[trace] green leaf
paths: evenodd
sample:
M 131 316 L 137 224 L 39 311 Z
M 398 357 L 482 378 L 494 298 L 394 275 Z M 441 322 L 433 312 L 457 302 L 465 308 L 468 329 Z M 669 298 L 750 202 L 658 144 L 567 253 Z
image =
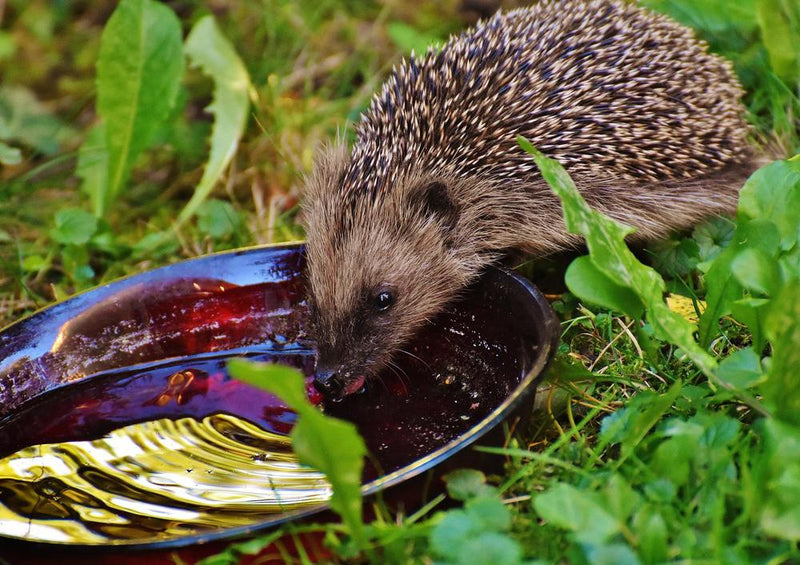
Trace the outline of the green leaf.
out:
M 797 241 L 800 222 L 800 160 L 788 160 L 776 161 L 758 170 L 750 177 L 741 190 L 737 215 L 746 219 L 762 219 L 771 221 L 777 228 L 781 249 L 790 249 Z
M 57 242 L 65 245 L 70 244 L 82 245 L 88 242 L 92 236 L 97 230 L 97 220 L 92 214 L 81 209 L 72 208 L 61 210 L 55 214 L 55 229 L 50 231 L 51 238 Z
M 46 155 L 53 155 L 58 152 L 61 144 L 71 139 L 75 135 L 75 131 L 53 115 L 51 111 L 37 99 L 34 93 L 22 86 L 2 85 L 0 89 L 0 141 L 14 141 L 22 144 Z
M 228 236 L 236 232 L 241 226 L 242 222 L 238 213 L 230 203 L 214 199 L 202 203 L 198 209 L 197 213 L 198 219 L 198 227 L 203 233 L 207 234 L 213 238 L 218 239 Z
M 706 301 L 707 307 L 700 319 L 699 328 L 699 336 L 701 345 L 707 346 L 718 332 L 718 321 L 721 317 L 730 313 L 732 304 L 743 297 L 743 287 L 733 274 L 732 264 L 737 255 L 745 248 L 754 247 L 762 250 L 768 255 L 773 255 L 777 252 L 779 237 L 775 224 L 768 220 L 762 219 L 746 220 L 740 218 L 730 244 L 709 266 L 705 276 L 707 287 Z
M 154 0 L 121 0 L 103 31 L 97 65 L 98 112 L 104 121 L 106 130 L 105 143 L 108 153 L 108 179 L 107 192 L 98 199 L 98 209 L 101 215 L 124 187 L 135 159 L 148 145 L 158 125 L 168 116 L 175 101 L 184 67 L 182 50 L 180 21 L 168 6 Z
M 186 53 L 192 63 L 214 80 L 214 91 L 213 100 L 207 111 L 214 115 L 214 125 L 212 130 L 210 153 L 203 175 L 190 200 L 178 216 L 176 225 L 180 225 L 196 213 L 200 205 L 208 196 L 235 154 L 246 124 L 249 107 L 250 78 L 247 70 L 233 47 L 221 32 L 212 16 L 205 16 L 198 21 L 187 38 L 185 47 Z
M 776 258 L 768 255 L 763 251 L 757 248 L 748 247 L 744 249 L 734 257 L 731 263 L 731 271 L 741 285 L 750 291 L 769 296 L 775 292 L 779 284 L 780 275 Z
M 762 388 L 767 404 L 774 407 L 774 416 L 800 426 L 800 281 L 794 280 L 785 285 L 782 290 L 772 301 L 765 325 L 765 330 L 772 347 L 772 353 L 767 374 L 767 380 Z
M 315 468 L 325 474 L 333 489 L 330 505 L 332 509 L 340 515 L 359 545 L 364 544 L 362 512 L 361 481 L 364 457 L 366 453 L 365 444 L 352 423 L 326 416 L 306 399 L 303 374 L 292 368 L 274 364 L 257 363 L 241 359 L 233 359 L 228 364 L 228 370 L 233 377 L 273 393 L 299 415 L 291 434 L 292 446 L 300 462 Z
M 38 254 L 26 255 L 22 261 L 22 269 L 27 272 L 37 272 L 49 267 L 49 260 Z
M 402 22 L 392 22 L 387 25 L 388 33 L 395 45 L 407 54 L 414 53 L 419 56 L 426 53 L 429 47 L 437 48 L 437 44 L 441 42 L 440 38 L 430 34 L 426 34 L 411 26 Z
M 481 529 L 501 532 L 506 531 L 511 527 L 511 514 L 509 510 L 499 497 L 495 495 L 493 496 L 483 496 L 466 501 L 465 507 L 467 514 L 471 516 L 477 523 L 481 525 Z
M 613 413 L 603 419 L 601 426 L 600 438 L 605 443 L 619 443 L 622 447 L 620 460 L 626 459 L 648 434 L 653 427 L 658 423 L 671 406 L 680 393 L 681 383 L 676 381 L 665 394 L 659 395 L 651 391 L 640 392 L 624 408 Z
M 604 493 L 607 503 L 607 508 L 611 514 L 615 516 L 619 521 L 624 523 L 638 506 L 641 504 L 641 497 L 620 474 L 614 473 L 604 486 Z
M 432 548 L 437 554 L 450 559 L 455 559 L 458 553 L 460 545 L 479 531 L 479 524 L 470 516 L 462 510 L 452 510 L 444 514 L 443 518 L 436 524 L 431 533 L 430 539 Z
M 733 302 L 730 307 L 731 315 L 737 320 L 745 324 L 750 332 L 753 348 L 757 352 L 762 352 L 766 344 L 766 339 L 764 329 L 764 325 L 769 308 L 770 300 L 763 298 L 753 298 L 749 297 Z
M 105 141 L 106 132 L 104 126 L 101 122 L 90 131 L 80 148 L 76 168 L 76 174 L 82 179 L 81 190 L 89 196 L 95 216 L 101 217 L 103 212 L 104 200 L 108 192 L 108 152 Z
M 761 358 L 752 348 L 748 347 L 735 352 L 722 361 L 719 366 L 717 373 L 719 379 L 738 389 L 744 389 L 758 384 L 764 377 L 761 365 Z
M 18 148 L 12 147 L 1 141 L 0 142 L 0 164 L 5 165 L 16 165 L 22 162 L 22 151 Z
M 777 75 L 789 83 L 793 82 L 800 78 L 800 6 L 797 2 L 781 0 L 757 0 L 757 18 L 761 33 L 761 37 L 769 55 L 770 65 Z
M 495 492 L 494 488 L 486 484 L 486 478 L 484 474 L 478 470 L 468 469 L 458 469 L 447 474 L 444 477 L 449 495 L 454 499 L 464 501 L 477 497 L 486 495 Z
M 755 460 L 754 477 L 758 491 L 758 509 L 760 513 L 760 527 L 767 535 L 780 539 L 784 539 L 796 544 L 800 537 L 800 435 L 796 426 L 771 418 L 760 421 L 760 434 L 763 444 L 763 451 Z
M 633 521 L 633 529 L 639 534 L 638 545 L 639 552 L 645 564 L 655 564 L 667 561 L 668 553 L 668 532 L 666 522 L 661 514 L 650 506 L 644 506 L 636 515 Z
M 606 545 L 588 546 L 586 553 L 590 563 L 593 565 L 640 565 L 640 561 L 634 552 L 627 545 L 619 544 L 610 544 Z
M 730 218 L 718 216 L 707 220 L 695 227 L 692 233 L 692 237 L 696 242 L 698 247 L 699 257 L 700 261 L 709 261 L 715 258 L 723 249 L 729 245 L 735 228 L 735 224 Z
M 619 523 L 595 498 L 591 493 L 579 490 L 569 484 L 559 483 L 534 499 L 534 508 L 541 518 L 553 525 L 571 531 L 577 539 L 583 542 L 600 544 L 605 542 L 619 532 Z
M 522 557 L 522 550 L 519 544 L 508 536 L 492 532 L 479 532 L 474 536 L 463 539 L 457 548 L 456 560 L 459 565 L 518 565 Z
M 317 410 L 312 406 L 308 405 L 303 379 L 297 378 L 299 374 L 297 370 L 290 367 L 278 364 L 267 365 L 254 363 L 243 359 L 232 359 L 228 364 L 229 373 L 235 378 L 253 386 L 268 391 L 277 396 L 290 408 L 299 414 L 306 409 Z
M 637 318 L 642 315 L 644 308 L 637 295 L 628 288 L 617 284 L 597 268 L 589 256 L 583 256 L 576 259 L 570 264 L 565 274 L 565 282 L 569 290 L 584 301 L 617 311 L 622 312 L 631 317 Z
M 636 294 L 647 310 L 647 317 L 656 337 L 679 346 L 707 377 L 714 379 L 715 359 L 700 347 L 694 339 L 694 326 L 679 314 L 671 311 L 663 300 L 665 283 L 657 272 L 638 261 L 625 243 L 625 236 L 632 232 L 632 228 L 622 225 L 594 210 L 586 203 L 571 178 L 558 162 L 543 155 L 522 137 L 518 137 L 518 142 L 522 148 L 532 154 L 543 177 L 562 202 L 567 229 L 572 233 L 584 235 L 594 267 L 617 285 L 629 289 Z

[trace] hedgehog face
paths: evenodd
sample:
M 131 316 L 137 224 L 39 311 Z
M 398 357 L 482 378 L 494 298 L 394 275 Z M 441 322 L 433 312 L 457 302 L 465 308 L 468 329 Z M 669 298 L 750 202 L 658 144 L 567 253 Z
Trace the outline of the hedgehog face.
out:
M 404 342 L 454 295 L 462 285 L 460 277 L 461 265 L 452 252 L 450 232 L 456 214 L 443 198 L 446 186 L 437 180 L 393 190 L 376 200 L 358 200 L 356 206 L 347 205 L 340 196 L 311 201 L 306 209 L 309 300 L 312 333 L 317 343 L 318 356 L 315 386 L 328 397 L 337 398 L 358 391 L 367 378 L 390 366 L 395 353 L 401 353 Z

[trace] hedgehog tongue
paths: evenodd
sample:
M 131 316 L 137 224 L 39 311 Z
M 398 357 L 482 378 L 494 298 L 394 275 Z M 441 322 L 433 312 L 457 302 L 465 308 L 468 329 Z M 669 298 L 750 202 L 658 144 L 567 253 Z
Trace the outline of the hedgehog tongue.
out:
M 360 391 L 364 387 L 365 381 L 365 375 L 358 375 L 348 384 L 344 391 L 344 395 L 350 395 Z

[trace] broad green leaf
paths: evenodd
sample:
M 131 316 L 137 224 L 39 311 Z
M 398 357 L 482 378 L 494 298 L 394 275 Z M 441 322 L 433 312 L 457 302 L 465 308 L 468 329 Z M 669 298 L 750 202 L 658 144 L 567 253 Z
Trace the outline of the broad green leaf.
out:
M 0 140 L 0 164 L 5 165 L 16 165 L 22 162 L 22 154 L 20 149 L 15 147 L 10 146 Z
M 156 128 L 168 115 L 175 101 L 184 67 L 182 50 L 180 21 L 168 6 L 155 0 L 121 0 L 103 31 L 97 65 L 98 112 L 104 121 L 106 130 L 105 142 L 108 153 L 108 177 L 107 192 L 98 199 L 98 211 L 103 214 L 112 200 L 120 193 L 128 178 L 135 159 L 148 145 Z
M 603 488 L 608 511 L 620 521 L 625 522 L 629 517 L 639 506 L 641 502 L 641 497 L 620 474 L 614 473 L 606 483 Z
M 759 422 L 760 434 L 763 445 L 763 453 L 759 454 L 754 463 L 754 476 L 758 490 L 758 509 L 760 513 L 760 527 L 767 535 L 796 543 L 800 538 L 800 437 L 797 426 L 770 417 Z
M 718 332 L 718 322 L 721 317 L 730 313 L 732 304 L 743 297 L 743 287 L 733 274 L 732 264 L 737 255 L 745 248 L 754 247 L 762 250 L 768 255 L 775 255 L 779 244 L 779 236 L 775 224 L 768 220 L 762 219 L 750 220 L 740 219 L 730 244 L 710 265 L 705 276 L 707 288 L 706 301 L 707 305 L 699 324 L 699 336 L 701 345 L 708 346 Z
M 511 512 L 497 495 L 491 496 L 481 496 L 470 500 L 466 502 L 465 507 L 466 512 L 480 525 L 482 530 L 488 530 L 501 532 L 506 531 L 511 527 Z
M 81 190 L 89 196 L 94 214 L 98 217 L 102 216 L 105 196 L 108 192 L 108 152 L 105 140 L 105 126 L 101 123 L 92 129 L 86 137 L 79 151 L 76 169 L 76 174 L 82 179 Z
M 756 27 L 755 16 L 755 0 L 704 0 L 700 3 L 695 0 L 643 0 L 645 5 L 660 12 L 668 14 L 674 19 L 699 30 L 712 34 L 718 34 L 733 28 L 739 33 L 748 32 Z
M 242 359 L 232 359 L 228 364 L 228 369 L 232 377 L 256 387 L 268 391 L 277 396 L 290 408 L 299 414 L 305 409 L 308 402 L 302 378 L 297 378 L 298 373 L 296 369 L 278 364 L 267 365 L 255 363 Z M 316 410 L 312 405 L 311 409 Z
M 303 410 L 291 434 L 292 446 L 300 461 L 324 473 L 331 484 L 333 492 L 330 502 L 331 508 L 339 514 L 357 541 L 363 537 L 361 483 L 363 464 L 363 459 L 366 454 L 366 447 L 356 428 L 352 423 L 326 416 L 308 404 Z
M 205 16 L 197 22 L 186 40 L 185 51 L 193 65 L 198 66 L 214 80 L 214 89 L 213 100 L 207 111 L 214 115 L 214 123 L 211 136 L 209 157 L 203 175 L 190 200 L 179 215 L 175 225 L 179 225 L 193 216 L 202 202 L 206 199 L 234 155 L 245 127 L 249 109 L 250 78 L 246 68 L 230 43 L 221 32 L 212 16 Z
M 462 540 L 457 548 L 456 561 L 459 565 L 518 565 L 522 557 L 522 550 L 519 544 L 508 536 L 493 532 L 479 532 L 473 536 Z
M 589 561 L 592 565 L 640 565 L 640 560 L 629 546 L 618 543 L 610 544 L 594 545 L 587 547 L 586 554 Z
M 750 177 L 741 190 L 737 214 L 740 218 L 769 220 L 777 227 L 781 249 L 790 249 L 797 241 L 800 222 L 800 157 L 789 160 L 776 161 L 758 170 Z
M 761 33 L 761 37 L 769 55 L 770 64 L 775 73 L 788 83 L 796 82 L 800 77 L 800 4 L 792 0 L 757 0 L 757 18 Z
M 744 389 L 758 384 L 764 377 L 761 365 L 761 358 L 752 348 L 748 347 L 735 352 L 723 360 L 720 364 L 717 373 L 718 377 L 723 381 L 738 389 Z
M 767 373 L 768 377 L 762 388 L 767 404 L 774 408 L 774 413 L 777 418 L 800 426 L 800 281 L 794 280 L 785 285 L 780 293 L 773 299 L 765 325 L 765 330 L 772 347 L 772 353 Z
M 211 199 L 202 203 L 198 209 L 197 213 L 198 219 L 198 228 L 204 233 L 216 239 L 231 235 L 241 227 L 242 221 L 237 211 L 230 203 L 215 199 Z
M 576 259 L 570 264 L 565 274 L 565 281 L 569 290 L 584 301 L 624 313 L 631 317 L 636 318 L 640 317 L 644 309 L 641 301 L 630 289 L 617 284 L 596 267 L 589 256 L 583 256 Z
M 720 216 L 708 219 L 693 229 L 692 237 L 698 245 L 699 259 L 702 261 L 709 261 L 715 258 L 723 249 L 729 245 L 735 228 L 735 224 L 732 219 Z
M 276 395 L 299 415 L 291 434 L 292 447 L 300 462 L 324 473 L 333 490 L 330 502 L 331 508 L 340 515 L 359 545 L 363 542 L 361 479 L 366 448 L 354 425 L 348 422 L 324 415 L 306 399 L 303 375 L 296 370 L 282 365 L 258 363 L 236 358 L 228 363 L 228 370 L 233 377 L 268 391 Z
M 591 492 L 579 490 L 573 486 L 563 483 L 559 483 L 542 494 L 537 495 L 533 502 L 536 511 L 542 519 L 555 526 L 570 530 L 581 542 L 599 544 L 603 543 L 619 532 L 619 521 L 605 509 Z
M 51 238 L 61 244 L 72 244 L 81 245 L 87 243 L 96 231 L 98 226 L 96 217 L 82 209 L 70 208 L 58 211 L 55 216 L 55 228 L 50 231 Z
M 749 247 L 744 249 L 734 257 L 731 263 L 731 270 L 738 281 L 744 288 L 762 295 L 772 295 L 778 287 L 780 280 L 780 276 L 776 258 L 770 256 L 762 250 L 754 247 Z
M 479 524 L 470 516 L 462 510 L 453 510 L 446 513 L 442 519 L 435 526 L 430 536 L 431 546 L 436 553 L 444 557 L 455 560 L 460 546 L 463 541 L 476 534 L 479 530 Z
M 444 477 L 449 495 L 454 499 L 464 501 L 477 497 L 486 495 L 495 492 L 494 488 L 486 484 L 486 479 L 484 474 L 480 471 L 472 469 L 459 469 L 449 473 Z
M 429 47 L 436 47 L 440 40 L 438 37 L 420 32 L 419 30 L 403 22 L 392 22 L 387 25 L 388 33 L 395 45 L 407 54 L 414 53 L 417 55 L 424 55 Z

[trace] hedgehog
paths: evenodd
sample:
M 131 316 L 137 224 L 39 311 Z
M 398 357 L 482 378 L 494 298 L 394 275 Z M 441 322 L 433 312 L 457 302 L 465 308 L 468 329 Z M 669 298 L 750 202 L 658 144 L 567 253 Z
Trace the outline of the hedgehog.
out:
M 566 231 L 559 202 L 540 175 L 531 156 L 519 147 L 516 137 L 523 136 L 546 155 L 556 158 L 570 173 L 589 205 L 636 230 L 631 239 L 652 240 L 689 227 L 708 216 L 733 212 L 739 188 L 752 170 L 741 88 L 729 62 L 716 55 L 687 28 L 665 17 L 619 0 L 545 0 L 533 6 L 494 15 L 419 58 L 412 55 L 394 70 L 355 126 L 356 140 L 350 152 L 340 144 L 323 149 L 305 183 L 304 207 L 310 332 L 318 351 L 315 387 L 328 398 L 337 399 L 362 389 L 365 381 L 390 365 L 412 336 L 488 266 L 513 253 L 541 256 L 579 246 L 582 240 Z

